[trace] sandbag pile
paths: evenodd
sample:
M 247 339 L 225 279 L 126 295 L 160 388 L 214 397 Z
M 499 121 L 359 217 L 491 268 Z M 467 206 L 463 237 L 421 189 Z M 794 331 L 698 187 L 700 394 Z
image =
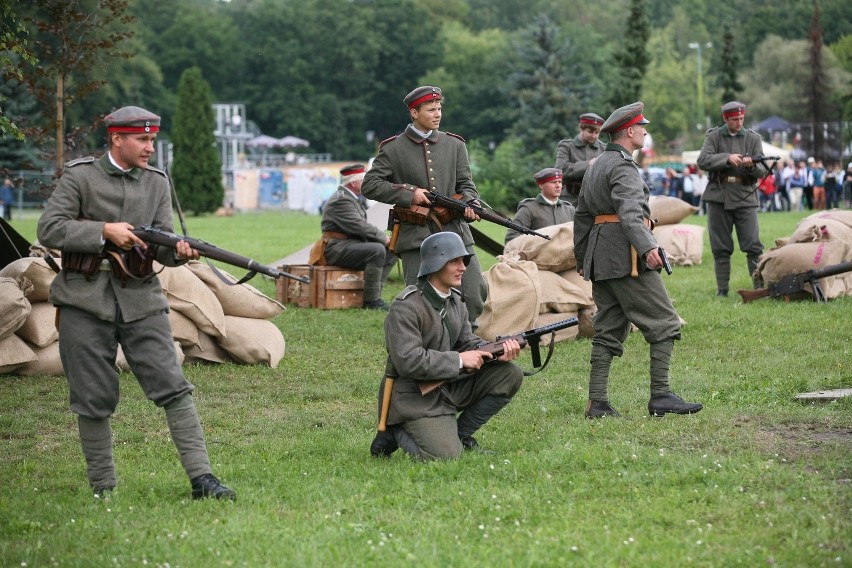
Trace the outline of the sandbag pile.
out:
M 649 203 L 651 219 L 656 219 L 656 224 L 652 232 L 659 245 L 664 248 L 672 265 L 689 266 L 701 264 L 703 252 L 704 227 L 681 223 L 686 218 L 698 211 L 698 207 L 693 206 L 677 197 L 661 196 L 650 196 Z
M 845 262 L 852 261 L 852 211 L 844 210 L 831 210 L 815 213 L 799 221 L 792 235 L 784 238 L 776 239 L 776 247 L 765 252 L 760 258 L 754 275 L 763 281 L 765 287 L 775 284 L 785 276 L 792 275 Z M 838 275 L 826 277 L 818 282 L 827 299 L 831 299 L 846 296 L 852 296 L 852 271 Z M 811 292 L 811 285 L 806 285 L 807 291 Z
M 205 262 L 191 261 L 180 267 L 163 267 L 155 264 L 159 279 L 170 307 L 169 317 L 176 346 L 178 362 L 182 364 L 198 362 L 219 363 L 230 361 L 247 364 L 262 363 L 276 368 L 285 351 L 285 341 L 281 332 L 270 320 L 282 312 L 285 307 L 248 284 L 229 286 L 220 279 Z M 63 375 L 58 346 L 58 332 L 55 325 L 56 308 L 48 302 L 49 288 L 55 274 L 41 257 L 29 257 L 17 260 L 0 270 L 0 374 L 37 375 Z M 130 370 L 120 350 L 115 364 L 121 370 Z M 220 270 L 221 275 L 231 282 L 237 282 L 233 276 Z
M 534 235 L 522 235 L 508 242 L 497 263 L 484 273 L 489 290 L 476 334 L 487 340 L 551 324 L 572 317 L 578 317 L 580 324 L 557 332 L 554 340 L 559 341 L 594 336 L 591 320 L 596 308 L 592 298 L 591 283 L 583 280 L 576 272 L 573 239 L 573 222 L 538 229 L 540 233 L 550 236 L 550 241 Z M 549 335 L 541 339 L 546 345 L 550 339 Z

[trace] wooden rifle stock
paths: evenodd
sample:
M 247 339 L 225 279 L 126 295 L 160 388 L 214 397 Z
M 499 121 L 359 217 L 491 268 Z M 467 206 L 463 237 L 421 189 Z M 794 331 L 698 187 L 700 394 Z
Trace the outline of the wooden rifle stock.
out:
M 526 331 L 511 336 L 499 337 L 494 341 L 474 347 L 473 350 L 486 352 L 492 355 L 491 362 L 504 354 L 504 342 L 510 339 L 517 340 L 521 348 L 530 345 L 534 368 L 542 367 L 539 348 L 540 338 L 545 335 L 570 327 L 578 325 L 578 318 L 574 317 L 548 325 Z M 446 382 L 444 379 L 437 381 L 417 381 L 417 385 L 422 395 L 430 394 Z
M 305 283 L 310 283 L 310 278 L 294 275 L 259 263 L 251 259 L 226 250 L 201 240 L 164 231 L 148 225 L 143 225 L 131 231 L 138 237 L 147 243 L 174 248 L 179 241 L 184 240 L 194 249 L 198 250 L 201 256 L 248 270 L 253 274 L 258 272 L 274 278 L 286 277 Z
M 760 298 L 766 297 L 779 298 L 783 297 L 788 299 L 794 295 L 806 292 L 804 285 L 811 284 L 813 301 L 826 301 L 826 298 L 817 280 L 824 278 L 852 271 L 852 260 L 841 263 L 782 277 L 777 283 L 765 288 L 754 290 L 739 290 L 738 294 L 742 297 L 744 303 L 749 303 Z

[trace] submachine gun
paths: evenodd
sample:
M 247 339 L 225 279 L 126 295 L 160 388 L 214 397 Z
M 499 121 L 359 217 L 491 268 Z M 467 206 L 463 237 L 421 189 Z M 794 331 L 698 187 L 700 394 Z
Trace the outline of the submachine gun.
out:
M 765 288 L 754 290 L 738 290 L 745 303 L 749 303 L 757 299 L 766 297 L 790 299 L 807 293 L 804 284 L 810 284 L 812 290 L 811 295 L 814 301 L 824 303 L 827 299 L 819 283 L 819 279 L 852 271 L 852 260 L 841 263 L 820 268 L 812 269 L 801 273 L 784 276 L 777 283 Z

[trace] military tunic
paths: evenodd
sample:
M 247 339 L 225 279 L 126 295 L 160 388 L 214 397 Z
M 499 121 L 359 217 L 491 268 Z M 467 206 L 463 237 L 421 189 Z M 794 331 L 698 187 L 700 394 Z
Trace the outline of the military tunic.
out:
M 576 207 L 581 183 L 588 168 L 588 164 L 590 160 L 599 156 L 604 152 L 604 145 L 600 140 L 596 140 L 594 144 L 589 145 L 582 141 L 579 134 L 573 138 L 560 141 L 557 147 L 557 151 L 555 167 L 563 171 L 563 189 L 561 197 Z
M 403 425 L 426 418 L 455 417 L 456 413 L 486 396 L 495 395 L 510 398 L 519 390 L 523 377 L 521 369 L 511 362 L 496 362 L 487 364 L 476 373 L 467 373 L 461 369 L 459 353 L 473 349 L 486 342 L 473 333 L 460 292 L 453 288 L 449 298 L 443 300 L 426 281 L 418 286 L 409 286 L 395 299 L 385 320 L 385 338 L 388 355 L 386 374 L 395 378 L 388 418 L 388 425 Z M 420 444 L 431 454 L 430 448 L 455 448 L 460 452 L 461 448 L 457 434 L 449 440 L 435 439 L 419 439 Z M 420 393 L 417 381 L 448 381 L 442 387 L 425 396 Z M 439 438 L 444 429 L 437 427 L 434 432 L 435 438 Z M 384 382 L 378 391 L 381 405 Z
M 554 204 L 548 203 L 540 193 L 534 198 L 528 198 L 521 201 L 518 206 L 514 222 L 533 231 L 541 228 L 573 221 L 575 212 L 575 207 L 567 201 L 559 200 Z M 521 235 L 513 229 L 507 229 L 505 244 Z
M 732 232 L 735 227 L 740 250 L 747 255 L 747 266 L 750 277 L 757 266 L 758 258 L 762 254 L 764 247 L 759 237 L 757 180 L 768 172 L 764 164 L 757 164 L 750 170 L 743 167 L 733 167 L 728 164 L 728 158 L 732 153 L 747 156 L 758 156 L 763 154 L 762 140 L 759 134 L 743 127 L 736 135 L 731 135 L 727 127 L 723 125 L 708 131 L 697 161 L 698 167 L 708 172 L 709 180 L 702 198 L 708 205 L 708 230 L 713 257 L 718 290 L 727 292 L 730 278 L 730 258 L 734 250 Z
M 339 187 L 335 194 L 330 197 L 323 209 L 321 228 L 323 232 L 332 232 L 346 234 L 348 239 L 329 238 L 325 251 L 325 256 L 328 264 L 365 271 L 365 282 L 364 297 L 365 302 L 380 300 L 383 284 L 397 259 L 385 246 L 387 238 L 386 233 L 367 221 L 365 203 L 346 187 Z
M 621 145 L 609 144 L 603 154 L 588 171 L 584 179 L 574 222 L 574 241 L 577 266 L 582 268 L 585 279 L 593 282 L 593 294 L 598 310 L 593 320 L 596 333 L 592 343 L 605 346 L 612 355 L 620 356 L 632 322 L 638 327 L 650 344 L 680 338 L 680 320 L 671 303 L 660 274 L 646 265 L 645 254 L 658 246 L 653 234 L 643 221 L 649 217 L 649 190 L 630 154 Z M 637 250 L 639 278 L 631 277 L 631 244 Z M 617 214 L 619 222 L 595 224 L 595 216 Z
M 404 132 L 382 143 L 379 152 L 365 176 L 361 190 L 365 197 L 389 204 L 411 207 L 416 186 L 448 196 L 461 193 L 463 201 L 478 199 L 479 195 L 472 179 L 467 149 L 462 137 L 441 131 L 433 131 L 425 140 L 409 125 Z M 431 234 L 443 230 L 458 234 L 469 252 L 473 253 L 473 238 L 465 218 L 453 218 L 440 228 L 431 221 L 424 225 L 401 222 L 395 251 L 402 258 L 405 283 L 415 285 L 420 262 L 419 247 L 423 240 Z M 487 293 L 487 288 L 477 257 L 473 256 L 464 275 L 462 288 L 468 308 L 470 321 L 474 322 L 482 311 Z
M 98 419 L 111 416 L 118 402 L 118 376 L 115 370 L 116 349 L 120 340 L 130 366 L 149 398 L 161 407 L 191 392 L 194 388 L 185 379 L 178 365 L 170 326 L 167 318 L 168 304 L 156 275 L 148 281 L 128 279 L 123 283 L 108 271 L 99 271 L 88 279 L 84 274 L 62 270 L 52 282 L 49 301 L 61 308 L 60 329 L 60 353 L 70 389 L 72 410 L 79 415 Z M 173 231 L 169 183 L 164 173 L 151 167 L 124 172 L 112 164 L 106 154 L 101 159 L 87 158 L 69 162 L 38 223 L 38 239 L 44 246 L 68 252 L 101 253 L 105 243 L 102 235 L 104 223 L 124 221 L 136 227 L 146 224 L 165 231 Z M 183 264 L 170 247 L 159 247 L 157 260 L 168 267 Z

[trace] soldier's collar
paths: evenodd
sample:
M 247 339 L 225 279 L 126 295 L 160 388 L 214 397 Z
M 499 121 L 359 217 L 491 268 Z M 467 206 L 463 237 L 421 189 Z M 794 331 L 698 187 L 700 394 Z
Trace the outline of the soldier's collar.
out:
M 581 140 L 579 134 L 573 139 L 573 141 L 575 146 L 579 148 L 586 146 L 592 147 L 597 149 L 601 143 L 600 139 L 598 139 L 592 144 L 587 144 Z
M 730 137 L 743 136 L 745 135 L 745 128 L 741 128 L 737 133 L 731 133 L 727 126 L 725 126 L 727 125 L 723 126 L 723 134 Z
M 438 130 L 433 130 L 429 133 L 428 137 L 424 138 L 420 132 L 414 128 L 413 124 L 409 124 L 406 128 L 405 133 L 408 138 L 414 142 L 419 144 L 427 141 L 431 143 L 434 143 L 438 141 Z
M 141 169 L 136 167 L 132 168 L 128 171 L 124 171 L 113 162 L 108 151 L 101 157 L 101 164 L 108 175 L 115 176 L 128 176 L 137 181 L 141 175 L 142 171 Z
M 554 207 L 558 205 L 560 201 L 558 198 L 555 202 L 551 202 L 546 199 L 543 195 L 544 194 L 539 193 L 535 198 L 535 200 L 544 205 L 548 205 Z

